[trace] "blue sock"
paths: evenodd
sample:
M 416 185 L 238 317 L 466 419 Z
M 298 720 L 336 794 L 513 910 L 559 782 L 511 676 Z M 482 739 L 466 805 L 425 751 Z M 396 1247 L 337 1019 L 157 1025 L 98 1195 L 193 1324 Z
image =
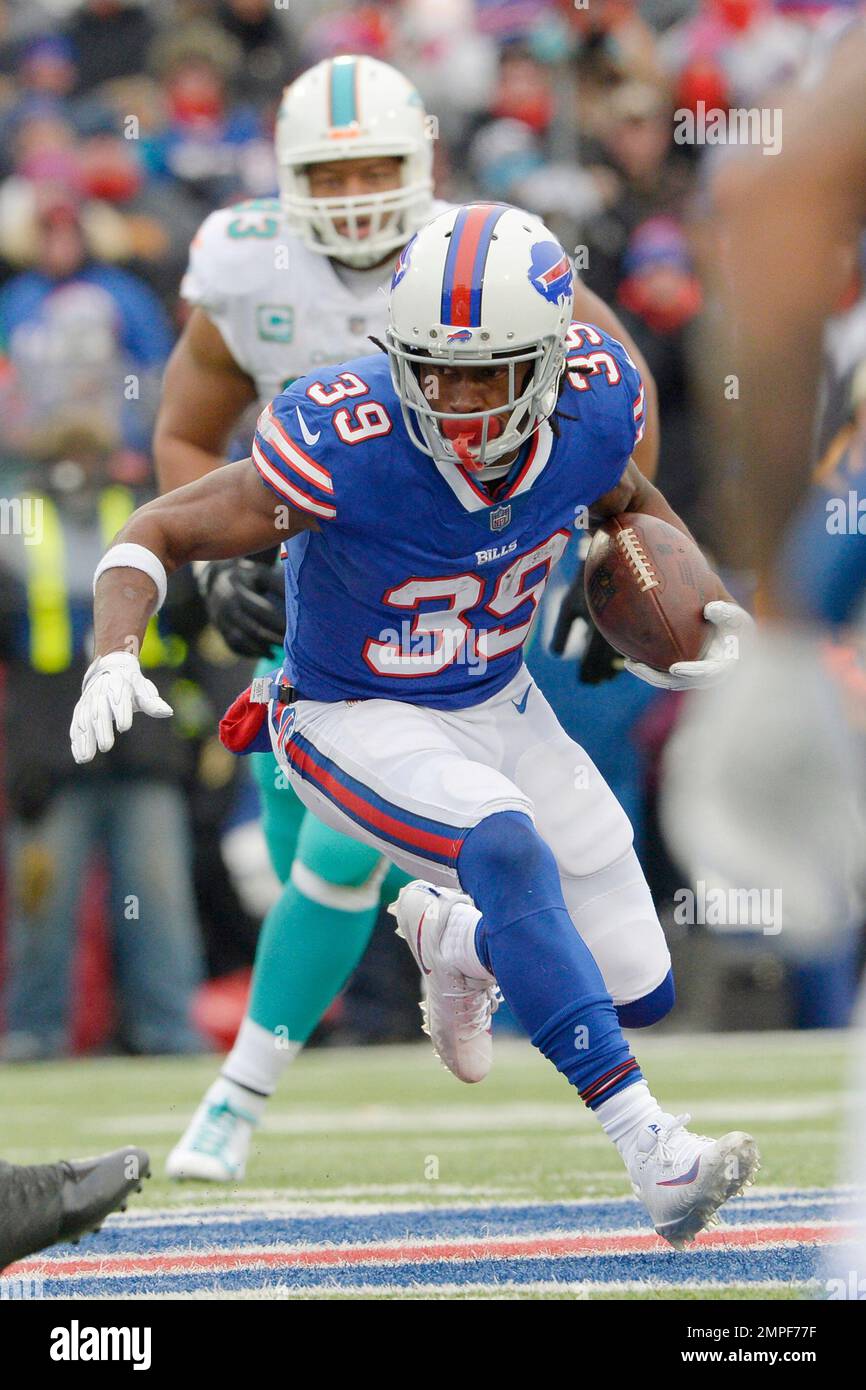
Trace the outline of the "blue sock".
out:
M 643 1077 L 622 1034 L 617 1014 L 594 958 L 574 927 L 564 902 L 555 858 L 526 815 L 508 810 L 487 817 L 467 833 L 456 864 L 461 884 L 483 914 L 476 930 L 476 948 L 482 962 L 495 976 L 506 1002 L 533 1042 L 578 1091 L 590 1109 Z
M 650 993 L 638 999 L 625 1004 L 615 1006 L 621 1027 L 630 1028 L 647 1027 L 659 1021 L 673 1008 L 676 996 L 672 970 L 669 970 L 664 980 Z

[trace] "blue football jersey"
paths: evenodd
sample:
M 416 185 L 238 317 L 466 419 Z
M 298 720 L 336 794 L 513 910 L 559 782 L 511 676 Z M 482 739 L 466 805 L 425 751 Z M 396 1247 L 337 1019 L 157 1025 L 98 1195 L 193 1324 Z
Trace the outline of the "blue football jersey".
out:
M 410 443 L 385 354 L 372 355 L 298 379 L 261 414 L 251 454 L 263 481 L 283 504 L 315 516 L 320 529 L 293 537 L 284 547 L 287 621 L 284 671 L 304 697 L 324 701 L 364 698 L 396 699 L 436 708 L 464 708 L 490 698 L 513 678 L 547 579 L 577 527 L 586 525 L 586 508 L 619 482 L 644 425 L 644 396 L 639 374 L 621 344 L 591 326 L 574 324 L 568 338 L 568 371 L 554 419 L 541 425 L 491 493 L 458 463 L 438 463 Z

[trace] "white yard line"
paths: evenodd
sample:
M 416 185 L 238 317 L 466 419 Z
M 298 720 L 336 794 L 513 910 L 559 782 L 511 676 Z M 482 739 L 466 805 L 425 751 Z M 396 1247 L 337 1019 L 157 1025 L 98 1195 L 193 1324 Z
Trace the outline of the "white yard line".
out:
M 446 1297 L 460 1296 L 481 1299 L 551 1294 L 569 1294 L 577 1300 L 588 1301 L 600 1293 L 638 1293 L 650 1297 L 659 1292 L 698 1291 L 710 1295 L 733 1288 L 747 1288 L 750 1292 L 790 1290 L 792 1299 L 805 1298 L 822 1287 L 816 1280 L 802 1281 L 785 1280 L 733 1281 L 704 1281 L 651 1282 L 645 1281 L 587 1282 L 548 1281 L 465 1284 L 424 1283 L 413 1284 L 361 1284 L 324 1288 L 320 1285 L 292 1286 L 270 1285 L 255 1289 L 190 1291 L 183 1294 L 183 1300 L 262 1300 L 314 1299 L 398 1297 L 402 1299 L 435 1295 Z M 177 1294 L 155 1294 L 111 1294 L 111 1299 L 177 1300 Z
M 590 1129 L 593 1136 L 603 1138 L 591 1118 L 577 1103 L 508 1102 L 504 1103 L 447 1105 L 432 1103 L 426 1107 L 379 1105 L 314 1109 L 275 1110 L 266 1115 L 261 1132 L 282 1135 L 417 1133 L 421 1134 L 505 1131 L 541 1128 L 574 1131 L 578 1138 L 590 1137 L 581 1132 Z M 841 1115 L 848 1097 L 844 1094 L 815 1094 L 792 1099 L 739 1101 L 735 1096 L 705 1102 L 697 1098 L 677 1099 L 677 1109 L 691 1112 L 700 1124 L 735 1118 L 741 1122 L 786 1123 Z M 176 1111 L 114 1116 L 92 1121 L 88 1127 L 103 1134 L 176 1135 L 181 1123 Z

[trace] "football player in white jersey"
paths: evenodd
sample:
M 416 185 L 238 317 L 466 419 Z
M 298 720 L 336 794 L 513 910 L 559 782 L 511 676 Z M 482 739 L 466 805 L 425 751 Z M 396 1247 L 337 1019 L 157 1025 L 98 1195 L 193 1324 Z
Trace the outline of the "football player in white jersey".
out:
M 368 335 L 384 335 L 387 291 L 397 250 L 444 204 L 433 202 L 431 126 L 416 90 L 398 71 L 371 58 L 346 55 L 314 66 L 287 89 L 278 118 L 276 140 L 281 198 L 250 201 L 211 213 L 193 242 L 181 293 L 194 308 L 167 369 L 155 440 L 156 463 L 163 492 L 181 486 L 222 465 L 228 443 L 248 405 L 268 402 L 293 380 L 319 365 L 333 364 L 369 351 Z M 218 1080 L 211 1086 L 167 1164 L 170 1176 L 229 1182 L 243 1177 L 251 1136 L 283 1069 L 297 1054 L 362 957 L 383 897 L 392 900 L 406 878 L 393 868 L 383 889 L 387 866 L 378 853 L 324 826 L 300 804 L 270 753 L 253 755 L 270 857 L 285 889 L 262 926 L 248 1012 Z M 199 581 L 212 619 L 234 652 L 263 658 L 262 672 L 271 669 L 286 626 L 283 577 L 272 555 L 211 562 L 200 567 Z M 644 473 L 654 475 L 658 444 L 654 386 L 640 355 L 612 312 L 592 292 L 576 285 L 575 313 L 625 341 L 645 378 L 648 424 L 634 455 Z M 308 447 L 316 442 L 301 412 L 297 424 Z

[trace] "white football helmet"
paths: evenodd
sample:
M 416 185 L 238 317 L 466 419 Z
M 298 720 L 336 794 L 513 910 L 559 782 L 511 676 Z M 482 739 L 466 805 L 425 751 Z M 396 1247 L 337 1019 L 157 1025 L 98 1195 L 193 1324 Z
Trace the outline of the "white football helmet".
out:
M 568 254 L 538 217 L 505 204 L 478 203 L 450 209 L 436 217 L 413 237 L 398 258 L 390 289 L 386 338 L 394 387 L 399 397 L 407 429 L 414 444 L 439 462 L 451 460 L 477 471 L 519 448 L 555 408 L 565 361 L 564 342 L 573 311 L 573 269 Z M 423 387 L 423 368 L 431 363 L 510 367 L 508 403 L 493 409 L 460 414 L 437 409 Z M 521 390 L 517 389 L 517 369 L 527 362 L 533 366 Z
M 371 267 L 403 244 L 430 216 L 432 201 L 432 141 L 421 97 L 413 85 L 394 68 L 368 56 L 343 55 L 318 63 L 285 89 L 277 120 L 275 146 L 283 207 L 289 225 L 310 249 L 360 268 Z M 402 159 L 402 183 L 398 189 L 355 196 L 312 197 L 306 170 L 310 164 L 393 155 Z M 358 237 L 358 220 L 370 218 L 369 233 Z M 348 233 L 337 231 L 336 221 L 348 223 Z

